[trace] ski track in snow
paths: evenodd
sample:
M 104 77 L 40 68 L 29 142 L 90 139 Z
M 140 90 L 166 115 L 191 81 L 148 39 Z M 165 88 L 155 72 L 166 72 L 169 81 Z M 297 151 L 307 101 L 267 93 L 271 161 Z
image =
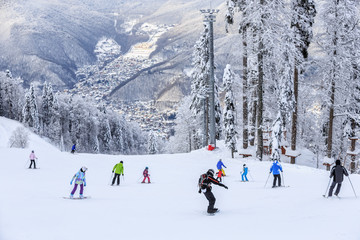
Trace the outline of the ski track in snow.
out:
M 201 150 L 186 154 L 135 156 L 127 156 L 80 154 L 61 152 L 39 137 L 32 134 L 29 148 L 23 149 L 7 148 L 8 138 L 19 123 L 0 117 L 0 156 L 0 240 L 61 240 L 84 239 L 90 240 L 109 239 L 185 240 L 215 238 L 230 240 L 247 239 L 329 239 L 360 240 L 360 230 L 358 226 L 360 217 L 360 199 L 355 199 L 348 179 L 344 180 L 340 198 L 323 198 L 329 179 L 329 172 L 303 166 L 283 164 L 285 184 L 291 187 L 271 189 L 272 175 L 264 189 L 271 163 L 239 158 L 232 159 L 228 150 L 219 142 L 219 149 L 212 152 Z M 223 159 L 228 176 L 223 178 L 223 183 L 229 186 L 228 190 L 218 186 L 213 186 L 213 191 L 217 200 L 215 206 L 222 210 L 213 216 L 206 215 L 207 201 L 204 195 L 198 193 L 197 183 L 199 176 L 210 168 L 216 169 L 216 164 L 219 158 Z M 88 199 L 75 201 L 62 198 L 68 196 L 72 188 L 70 184 L 71 178 L 83 165 L 87 166 L 85 196 L 92 196 Z M 118 188 L 109 186 L 112 168 L 120 159 L 124 161 L 125 176 Z M 39 158 L 38 165 L 41 169 L 35 171 L 26 169 L 25 164 L 32 149 Z M 240 182 L 242 166 L 245 161 L 254 180 L 246 183 Z M 145 166 L 149 167 L 150 179 L 157 184 L 140 184 Z M 360 189 L 360 175 L 350 175 L 356 191 Z

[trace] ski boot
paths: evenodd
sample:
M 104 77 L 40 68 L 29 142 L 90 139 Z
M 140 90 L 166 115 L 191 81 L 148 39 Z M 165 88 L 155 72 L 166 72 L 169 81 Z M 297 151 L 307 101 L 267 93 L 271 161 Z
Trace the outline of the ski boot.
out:
M 79 198 L 82 199 L 84 198 L 82 193 L 81 195 L 80 193 Z
M 70 199 L 73 199 L 73 195 L 71 193 L 70 195 Z

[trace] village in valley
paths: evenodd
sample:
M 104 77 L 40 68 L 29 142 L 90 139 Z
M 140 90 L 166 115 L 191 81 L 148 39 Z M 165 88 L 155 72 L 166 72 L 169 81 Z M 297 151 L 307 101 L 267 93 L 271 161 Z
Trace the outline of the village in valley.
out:
M 166 108 L 158 108 L 155 101 L 123 101 L 105 100 L 105 97 L 109 95 L 118 85 L 126 81 L 134 75 L 147 68 L 162 61 L 163 59 L 154 57 L 150 58 L 150 55 L 157 47 L 156 43 L 160 36 L 174 26 L 170 25 L 154 25 L 146 23 L 140 28 L 141 32 L 138 34 L 148 34 L 149 38 L 147 42 L 143 42 L 136 44 L 126 53 L 122 53 L 120 45 L 114 40 L 110 38 L 104 38 L 99 41 L 94 51 L 97 57 L 97 62 L 93 65 L 87 65 L 79 69 L 76 73 L 78 82 L 72 90 L 64 90 L 73 95 L 79 95 L 84 98 L 89 97 L 96 100 L 97 104 L 103 104 L 106 102 L 107 106 L 120 113 L 125 115 L 126 120 L 130 122 L 136 121 L 144 131 L 154 131 L 157 135 L 163 139 L 168 139 L 173 133 L 173 129 L 176 113 L 176 109 Z

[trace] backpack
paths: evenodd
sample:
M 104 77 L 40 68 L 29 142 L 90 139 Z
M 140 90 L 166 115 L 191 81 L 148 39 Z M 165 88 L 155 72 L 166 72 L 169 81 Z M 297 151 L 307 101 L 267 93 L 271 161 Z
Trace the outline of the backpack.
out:
M 199 179 L 198 183 L 199 189 L 204 189 L 206 188 L 208 184 L 203 182 L 207 179 L 207 174 L 202 174 Z

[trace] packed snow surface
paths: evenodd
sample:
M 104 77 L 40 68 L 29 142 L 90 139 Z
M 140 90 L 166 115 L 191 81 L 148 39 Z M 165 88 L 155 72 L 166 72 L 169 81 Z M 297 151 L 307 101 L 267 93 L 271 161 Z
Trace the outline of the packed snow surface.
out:
M 329 179 L 329 172 L 304 166 L 283 164 L 285 185 L 289 187 L 271 189 L 272 175 L 264 188 L 271 163 L 267 161 L 261 162 L 248 158 L 239 158 L 231 159 L 229 152 L 219 143 L 219 148 L 212 152 L 201 150 L 186 154 L 135 156 L 117 156 L 82 154 L 73 154 L 62 152 L 34 134 L 30 134 L 30 144 L 28 149 L 8 148 L 7 142 L 13 130 L 20 124 L 0 117 L 0 193 L 0 240 L 60 240 L 83 239 L 89 240 L 110 239 L 184 240 L 207 239 L 320 239 L 333 239 L 360 240 L 360 200 L 355 198 L 349 180 L 345 179 L 339 198 L 323 198 Z M 204 195 L 198 193 L 197 183 L 199 176 L 210 168 L 216 169 L 216 163 L 221 158 L 227 167 L 224 182 L 230 189 L 213 186 L 213 191 L 217 200 L 215 206 L 222 210 L 213 216 L 206 214 L 207 201 Z M 81 166 L 89 167 L 86 173 L 87 183 L 84 194 L 92 198 L 84 200 L 69 200 L 62 197 L 68 197 L 71 190 L 70 182 L 73 175 L 79 170 Z M 124 161 L 125 176 L 120 186 L 109 186 L 113 166 L 121 160 Z M 28 169 L 30 150 L 36 151 L 39 170 Z M 240 182 L 240 172 L 245 162 L 250 169 L 249 182 Z M 148 166 L 152 184 L 141 184 L 142 172 Z M 351 174 L 351 180 L 357 192 L 360 187 L 360 176 Z

